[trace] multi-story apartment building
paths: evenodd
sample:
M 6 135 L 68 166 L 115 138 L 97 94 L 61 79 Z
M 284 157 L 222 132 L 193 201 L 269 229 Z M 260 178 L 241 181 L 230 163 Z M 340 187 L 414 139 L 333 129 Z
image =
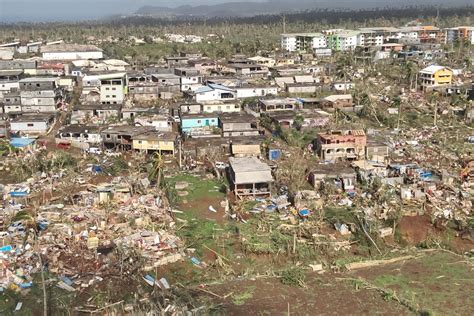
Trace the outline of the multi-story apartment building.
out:
M 294 33 L 290 34 L 281 34 L 281 45 L 282 49 L 290 52 L 299 51 L 312 51 L 319 48 L 325 48 L 327 45 L 326 38 L 323 34 L 319 33 Z
M 474 27 L 465 26 L 461 26 L 459 27 L 455 27 L 446 29 L 446 42 L 449 43 L 457 42 L 458 41 L 463 40 L 468 43 L 473 44 L 474 44 Z
M 359 32 L 352 30 L 338 30 L 327 35 L 327 46 L 332 49 L 336 51 L 348 51 L 353 50 L 357 47 L 358 43 L 358 38 Z
M 359 29 L 359 32 L 357 45 L 359 46 L 370 47 L 374 46 L 379 47 L 391 39 L 396 38 L 398 33 L 398 29 L 393 27 L 375 27 L 371 28 L 363 28 Z

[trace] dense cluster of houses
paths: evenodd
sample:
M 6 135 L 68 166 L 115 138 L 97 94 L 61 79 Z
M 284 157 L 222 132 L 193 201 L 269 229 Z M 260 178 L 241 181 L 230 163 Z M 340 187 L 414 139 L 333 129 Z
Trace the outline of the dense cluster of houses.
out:
M 112 149 L 154 152 L 179 156 L 179 160 L 187 161 L 206 157 L 213 153 L 230 156 L 231 179 L 237 196 L 270 194 L 271 168 L 258 158 L 278 159 L 270 149 L 261 147 L 265 135 L 289 128 L 320 128 L 326 132 L 320 132 L 308 148 L 326 163 L 337 164 L 332 167 L 320 166 L 311 171 L 310 181 L 316 188 L 323 178 L 335 178 L 347 192 L 354 189 L 356 173 L 348 164 L 337 165 L 347 161 L 371 161 L 357 167 L 372 175 L 384 168 L 388 154 L 388 146 L 367 136 L 363 130 L 330 130 L 334 112 L 352 112 L 359 108 L 351 93 L 355 87 L 358 70 L 341 82 L 334 75 L 335 65 L 319 56 L 317 51 L 312 54 L 299 54 L 275 53 L 251 57 L 236 55 L 226 60 L 212 60 L 197 52 L 183 52 L 176 56 L 167 56 L 161 64 L 134 70 L 126 61 L 104 58 L 102 50 L 92 45 L 65 44 L 60 42 L 41 45 L 26 44 L 26 49 L 37 52 L 41 57 L 30 59 L 0 60 L 0 113 L 4 119 L 0 122 L 4 135 L 13 134 L 18 136 L 33 137 L 50 133 L 60 113 L 66 113 L 67 124 L 54 131 L 58 145 L 78 147 L 84 149 L 100 147 Z M 386 39 L 396 35 L 401 39 L 407 37 L 440 41 L 446 38 L 444 31 L 431 27 L 399 29 L 382 28 L 362 29 L 358 31 L 330 30 L 322 34 L 283 34 L 282 46 L 288 51 L 303 50 L 308 48 L 344 50 L 348 47 L 385 45 Z M 452 89 L 458 74 L 455 70 L 440 65 L 429 65 L 418 73 L 419 86 L 424 89 L 439 87 Z M 18 42 L 17 49 L 24 49 Z M 315 58 L 321 62 L 314 63 Z

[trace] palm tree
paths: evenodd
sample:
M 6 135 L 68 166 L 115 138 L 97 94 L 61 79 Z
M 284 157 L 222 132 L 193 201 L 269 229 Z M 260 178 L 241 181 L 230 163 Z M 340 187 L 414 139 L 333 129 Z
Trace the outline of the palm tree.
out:
M 156 180 L 156 183 L 157 187 L 160 187 L 163 170 L 164 162 L 161 153 L 157 152 L 155 155 L 152 167 L 149 173 L 148 177 L 150 181 Z

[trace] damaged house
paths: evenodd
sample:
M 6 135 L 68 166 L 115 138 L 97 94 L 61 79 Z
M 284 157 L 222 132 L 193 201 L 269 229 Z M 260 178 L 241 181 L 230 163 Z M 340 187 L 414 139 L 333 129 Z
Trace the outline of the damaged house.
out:
M 333 131 L 329 131 L 325 133 L 319 133 L 316 140 L 316 151 L 319 158 L 325 161 L 333 162 L 347 160 L 355 160 L 363 158 L 365 155 L 365 147 L 367 143 L 367 138 L 365 132 L 362 130 L 337 130 Z
M 346 165 L 340 164 L 320 164 L 315 167 L 310 171 L 309 176 L 309 182 L 315 189 L 319 189 L 323 183 L 327 183 L 331 182 L 334 183 L 335 187 L 344 191 L 350 193 L 355 191 L 357 177 L 356 172 L 354 169 Z
M 243 199 L 249 197 L 253 198 L 260 197 L 264 198 L 267 197 L 271 197 L 271 185 L 273 181 L 273 178 L 270 166 L 254 157 L 248 157 L 240 158 L 232 157 L 228 159 L 230 164 L 229 173 L 229 178 L 232 190 L 238 199 Z

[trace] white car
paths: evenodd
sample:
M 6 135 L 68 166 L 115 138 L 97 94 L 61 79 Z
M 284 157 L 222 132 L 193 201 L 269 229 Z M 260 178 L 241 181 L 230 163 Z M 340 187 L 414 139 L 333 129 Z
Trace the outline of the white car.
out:
M 95 154 L 100 155 L 102 154 L 102 150 L 99 148 L 95 147 L 91 147 L 87 149 L 87 152 L 91 154 Z

